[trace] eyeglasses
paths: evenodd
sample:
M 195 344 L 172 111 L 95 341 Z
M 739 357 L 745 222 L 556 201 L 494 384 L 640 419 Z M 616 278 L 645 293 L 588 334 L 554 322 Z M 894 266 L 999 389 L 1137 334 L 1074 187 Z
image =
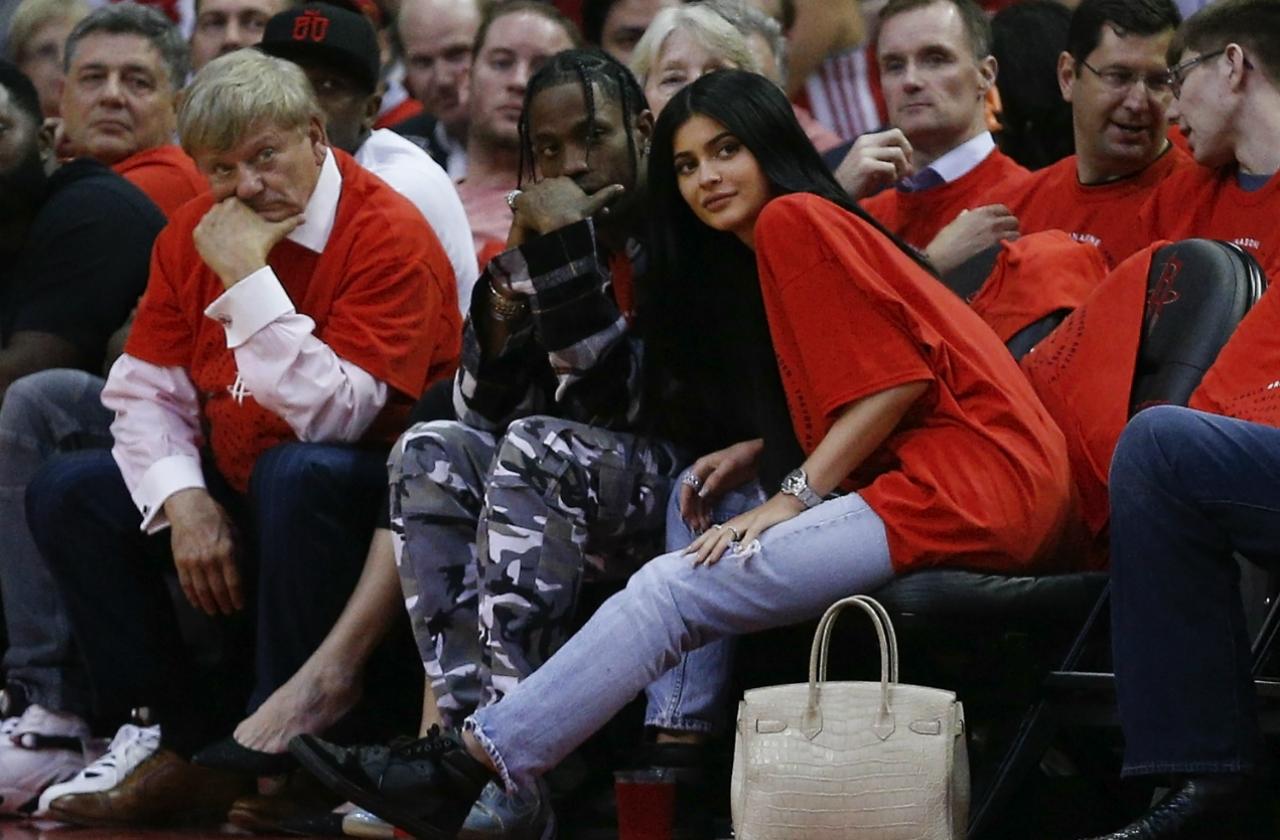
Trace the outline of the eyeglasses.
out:
M 1206 53 L 1178 64 L 1169 70 L 1170 86 L 1175 99 L 1180 97 L 1182 86 L 1189 72 L 1197 66 L 1226 52 L 1225 48 Z M 1245 66 L 1251 66 L 1246 59 Z
M 1170 72 L 1166 71 L 1155 73 L 1144 74 L 1127 68 L 1118 67 L 1098 70 L 1083 60 L 1079 62 L 1101 80 L 1106 87 L 1114 91 L 1126 91 L 1132 88 L 1137 82 L 1141 80 L 1149 93 L 1161 95 L 1171 91 L 1173 82 Z

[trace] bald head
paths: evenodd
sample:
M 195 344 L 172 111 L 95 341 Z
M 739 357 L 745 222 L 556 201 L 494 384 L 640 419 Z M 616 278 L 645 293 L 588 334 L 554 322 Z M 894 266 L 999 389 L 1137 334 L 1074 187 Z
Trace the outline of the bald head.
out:
M 454 134 L 461 134 L 467 115 L 467 87 L 473 44 L 480 21 L 480 13 L 475 0 L 403 0 L 398 21 L 399 34 L 404 50 L 406 70 L 406 86 L 410 93 L 423 104 L 425 110 L 440 120 Z

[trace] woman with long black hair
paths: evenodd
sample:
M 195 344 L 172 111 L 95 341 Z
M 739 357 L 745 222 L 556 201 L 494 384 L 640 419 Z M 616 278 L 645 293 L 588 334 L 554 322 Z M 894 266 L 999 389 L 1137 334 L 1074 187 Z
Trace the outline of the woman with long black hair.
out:
M 552 767 L 686 652 L 724 636 L 766 629 L 816 616 L 838 597 L 874 590 L 904 571 L 943 564 L 1002 571 L 1026 571 L 1048 562 L 1067 516 L 1069 482 L 1065 442 L 996 336 L 966 306 L 844 196 L 797 124 L 785 96 L 763 77 L 735 70 L 704 76 L 675 97 L 658 120 L 650 161 L 657 267 L 669 281 L 646 305 L 664 315 L 655 352 L 683 363 L 690 382 L 717 383 L 717 412 L 749 414 L 757 440 L 735 448 L 733 469 L 721 470 L 721 490 L 759 477 L 781 488 L 765 501 L 704 532 L 686 549 L 651 560 L 556 654 L 502 700 L 469 717 L 463 734 L 434 732 L 408 749 L 339 748 L 303 735 L 291 748 L 324 783 L 419 837 L 452 837 L 481 787 L 496 774 L 515 790 Z M 732 335 L 738 326 L 746 353 L 714 351 L 706 335 Z M 719 268 L 753 252 L 757 271 L 723 272 Z M 712 479 L 705 458 L 693 467 L 706 492 Z M 757 404 L 769 400 L 785 406 L 786 416 Z

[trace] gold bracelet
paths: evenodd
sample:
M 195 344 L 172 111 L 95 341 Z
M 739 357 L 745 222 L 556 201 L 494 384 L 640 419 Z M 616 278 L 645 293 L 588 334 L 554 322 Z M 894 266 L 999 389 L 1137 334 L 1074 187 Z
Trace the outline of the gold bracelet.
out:
M 490 283 L 489 295 L 491 316 L 497 321 L 510 321 L 524 316 L 528 310 L 528 303 L 523 300 L 508 298 L 502 295 Z

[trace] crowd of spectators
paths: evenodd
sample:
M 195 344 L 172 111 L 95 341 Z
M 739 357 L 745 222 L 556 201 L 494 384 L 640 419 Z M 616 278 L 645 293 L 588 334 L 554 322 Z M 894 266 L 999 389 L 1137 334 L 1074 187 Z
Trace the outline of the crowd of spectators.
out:
M 711 771 L 729 711 L 736 636 L 814 617 L 834 600 L 934 566 L 1022 576 L 1112 568 L 1112 631 L 1126 775 L 1169 778 L 1166 794 L 1107 840 L 1276 837 L 1234 553 L 1263 564 L 1280 556 L 1276 301 L 1265 293 L 1240 323 L 1187 405 L 1128 413 L 1152 264 L 1161 245 L 1194 237 L 1232 242 L 1269 277 L 1280 277 L 1280 0 L 697 0 L 20 0 L 0 19 L 0 575 L 5 643 L 0 711 L 0 813 L 106 827 L 225 819 L 248 831 L 370 836 L 554 837 L 561 794 L 546 778 L 639 693 L 647 701 L 634 761 L 673 772 L 686 836 L 712 837 Z M 583 585 L 616 592 L 588 617 Z

